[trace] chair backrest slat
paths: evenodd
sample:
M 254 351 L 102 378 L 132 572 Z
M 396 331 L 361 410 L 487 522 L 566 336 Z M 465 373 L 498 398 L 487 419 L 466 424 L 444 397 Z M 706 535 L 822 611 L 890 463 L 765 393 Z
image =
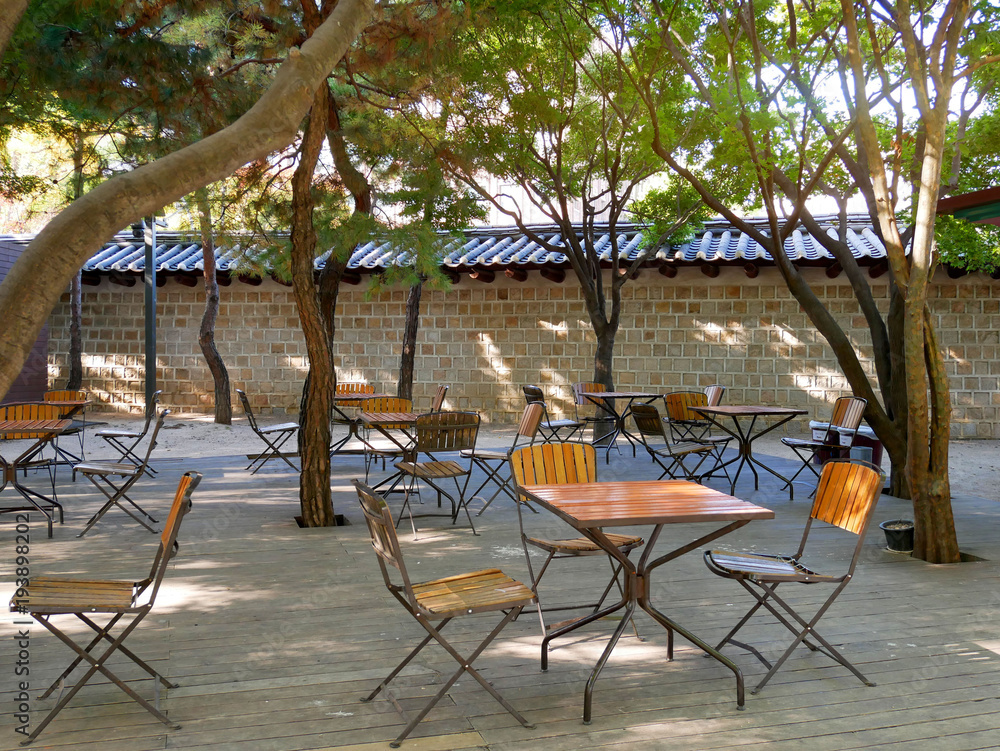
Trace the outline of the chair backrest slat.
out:
M 387 588 L 393 591 L 395 587 L 389 572 L 389 567 L 395 568 L 399 573 L 406 596 L 411 605 L 415 606 L 416 602 L 405 566 L 391 514 L 385 501 L 374 489 L 357 480 L 353 480 L 365 519 L 373 548 L 377 555 L 381 571 Z
M 169 562 L 176 554 L 179 548 L 178 537 L 181 522 L 192 506 L 191 495 L 201 480 L 202 474 L 196 471 L 189 471 L 184 474 L 180 481 L 161 535 L 160 544 L 152 565 L 146 585 L 150 588 L 148 602 L 152 604 L 164 576 Z
M 539 402 L 531 402 L 526 405 L 522 415 L 515 438 L 515 445 L 519 436 L 525 438 L 530 442 L 535 438 L 546 411 L 543 403 Z
M 599 393 L 609 391 L 608 387 L 601 383 L 595 382 L 577 382 L 572 385 L 576 406 L 595 406 L 595 401 L 583 395 L 587 393 Z M 604 402 L 599 399 L 598 402 Z
M 417 453 L 429 453 L 449 451 L 457 451 L 475 448 L 481 417 L 475 412 L 434 412 L 418 416 L 415 428 Z
M 87 398 L 87 392 L 80 390 L 54 390 L 43 393 L 43 401 L 85 401 Z
M 635 424 L 642 438 L 652 437 L 663 440 L 666 443 L 670 443 L 665 430 L 659 413 L 655 406 L 651 404 L 634 404 L 631 409 L 631 413 L 633 417 Z
M 867 404 L 866 399 L 850 396 L 852 397 L 841 397 L 836 400 L 832 417 L 830 423 L 831 427 L 842 428 L 848 430 L 856 430 L 861 424 Z
M 371 398 L 363 399 L 360 404 L 360 408 L 362 412 L 376 413 L 413 412 L 412 400 L 398 397 L 375 397 Z
M 593 445 L 574 442 L 560 442 L 536 444 L 520 448 L 512 452 L 510 462 L 513 475 L 517 485 L 586 483 L 597 481 L 597 468 L 596 451 Z
M 351 396 L 356 394 L 360 397 L 364 397 L 364 395 L 373 394 L 375 391 L 374 385 L 358 382 L 338 382 L 334 393 L 338 396 Z M 342 400 L 339 404 L 344 407 L 358 407 L 362 399 L 360 398 L 356 401 L 351 400 L 345 401 Z
M 151 454 L 156 445 L 156 440 L 159 432 L 162 427 L 165 417 L 170 414 L 170 410 L 166 409 L 161 411 L 158 417 L 148 444 L 146 452 L 141 465 L 143 472 L 148 465 Z
M 675 421 L 699 421 L 705 419 L 703 415 L 694 411 L 694 407 L 708 406 L 708 398 L 704 392 L 672 392 L 663 396 L 668 419 Z
M 541 388 L 536 385 L 523 385 L 522 390 L 525 397 L 526 403 L 538 402 L 545 403 L 544 394 Z
M 880 494 L 884 481 L 884 475 L 872 465 L 864 462 L 844 460 L 831 460 L 824 465 L 810 516 L 815 519 L 834 525 L 855 534 L 860 534 L 866 527 Z
M 725 392 L 725 387 L 719 384 L 713 384 L 706 387 L 704 391 L 707 400 L 707 404 L 704 406 L 718 406 L 721 402 Z
M 449 389 L 449 385 L 438 385 L 435 395 L 432 401 L 431 410 L 433 412 L 440 412 L 443 408 L 445 397 Z

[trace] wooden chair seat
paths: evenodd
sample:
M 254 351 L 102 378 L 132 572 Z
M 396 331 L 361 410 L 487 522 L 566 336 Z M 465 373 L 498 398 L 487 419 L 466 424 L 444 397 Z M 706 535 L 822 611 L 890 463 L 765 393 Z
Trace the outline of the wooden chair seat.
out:
M 608 554 L 603 549 L 592 541 L 584 537 L 558 540 L 550 540 L 532 537 L 527 537 L 525 542 L 547 552 L 557 554 L 587 555 Z M 606 537 L 623 552 L 627 552 L 643 545 L 643 538 L 638 536 L 626 535 L 614 533 L 605 533 Z
M 520 605 L 533 600 L 534 596 L 530 588 L 506 575 L 501 570 L 492 568 L 412 585 L 418 608 L 426 614 L 438 617 L 448 617 L 495 610 Z
M 455 461 L 451 460 L 443 461 L 411 462 L 399 462 L 394 466 L 400 471 L 423 480 L 444 479 L 465 476 L 468 471 Z
M 793 448 L 798 448 L 812 450 L 816 451 L 821 450 L 840 451 L 842 447 L 839 442 L 835 444 L 810 439 L 787 437 L 783 437 L 781 441 L 783 445 Z
M 741 553 L 714 550 L 709 552 L 713 563 L 733 578 L 744 578 L 757 582 L 795 581 L 808 582 L 824 582 L 839 581 L 841 577 L 826 576 L 813 571 L 789 556 Z
M 26 597 L 19 600 L 27 612 L 43 614 L 63 614 L 80 612 L 97 613 L 124 613 L 134 609 L 134 594 L 138 586 L 135 582 L 108 580 L 88 580 L 65 577 L 32 577 Z
M 264 434 L 277 433 L 288 431 L 294 431 L 298 430 L 299 424 L 292 422 L 270 425 L 263 427 L 259 427 L 259 432 Z
M 130 476 L 143 469 L 132 464 L 111 462 L 84 462 L 74 465 L 74 471 L 86 474 L 112 474 L 122 476 Z

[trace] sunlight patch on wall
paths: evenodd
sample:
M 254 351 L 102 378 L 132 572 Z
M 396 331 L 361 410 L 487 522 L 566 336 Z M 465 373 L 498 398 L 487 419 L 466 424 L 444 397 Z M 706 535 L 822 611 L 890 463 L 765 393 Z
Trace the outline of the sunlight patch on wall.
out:
M 490 335 L 482 332 L 477 336 L 477 345 L 480 351 L 480 356 L 488 362 L 490 367 L 499 380 L 510 382 L 512 368 L 505 363 L 501 354 L 501 349 L 495 343 Z

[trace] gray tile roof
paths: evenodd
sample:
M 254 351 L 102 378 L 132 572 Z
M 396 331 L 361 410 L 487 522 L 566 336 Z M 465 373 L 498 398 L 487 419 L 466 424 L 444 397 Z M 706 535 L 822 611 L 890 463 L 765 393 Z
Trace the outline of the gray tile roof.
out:
M 443 267 L 457 272 L 475 269 L 495 270 L 568 266 L 566 255 L 533 241 L 516 229 L 491 227 L 468 230 L 460 241 L 443 234 L 444 250 Z M 723 220 L 706 223 L 702 232 L 690 242 L 670 248 L 661 248 L 648 261 L 649 265 L 740 264 L 750 262 L 766 265 L 773 263 L 770 254 L 754 241 Z M 144 250 L 142 238 L 120 236 L 108 244 L 84 265 L 83 271 L 98 274 L 114 272 L 141 273 L 144 268 Z M 158 272 L 195 273 L 204 270 L 201 242 L 162 231 L 158 236 Z M 389 244 L 373 241 L 356 248 L 347 267 L 357 272 L 376 272 L 395 263 L 406 263 L 405 257 L 398 258 Z M 866 218 L 854 217 L 849 223 L 847 238 L 856 258 L 873 262 L 885 257 L 885 251 Z M 833 262 L 832 256 L 807 232 L 800 228 L 793 231 L 784 244 L 792 261 L 827 265 Z M 624 260 L 634 260 L 641 251 L 643 228 L 619 224 L 618 229 L 619 250 Z M 216 249 L 216 268 L 221 272 L 239 273 L 247 269 L 246 256 L 238 245 Z M 562 237 L 556 227 L 533 227 L 534 231 L 551 246 L 562 246 Z M 596 247 L 603 261 L 611 261 L 611 238 L 605 227 L 603 233 L 599 228 Z M 831 218 L 822 224 L 832 236 L 836 236 L 836 220 Z M 316 260 L 317 269 L 325 263 L 326 255 Z

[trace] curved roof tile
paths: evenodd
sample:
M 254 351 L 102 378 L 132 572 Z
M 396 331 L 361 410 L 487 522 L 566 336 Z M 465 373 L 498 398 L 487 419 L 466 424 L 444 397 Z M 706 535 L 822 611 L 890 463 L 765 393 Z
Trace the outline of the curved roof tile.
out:
M 467 269 L 474 266 L 501 268 L 512 266 L 565 266 L 568 262 L 566 255 L 558 250 L 565 244 L 557 227 L 532 227 L 543 242 L 536 242 L 527 235 L 510 228 L 477 228 L 466 232 L 464 240 L 455 240 L 452 234 L 442 236 L 445 252 L 441 265 L 454 270 Z M 706 223 L 704 230 L 689 242 L 673 247 L 659 248 L 650 260 L 662 263 L 706 263 L 773 262 L 769 253 L 753 239 L 721 219 Z M 144 267 L 144 249 L 142 243 L 130 237 L 120 237 L 109 243 L 84 264 L 83 270 L 90 272 L 128 271 L 141 272 Z M 170 272 L 201 272 L 204 266 L 200 242 L 171 233 L 159 233 L 158 270 Z M 885 252 L 866 217 L 849 217 L 846 239 L 855 258 L 882 259 Z M 357 247 L 348 264 L 349 269 L 375 271 L 407 260 L 405 255 L 397 257 L 388 243 L 374 240 Z M 832 261 L 833 257 L 813 236 L 800 227 L 794 230 L 786 240 L 785 249 L 792 261 Z M 644 237 L 643 228 L 633 225 L 619 225 L 618 248 L 622 258 L 631 262 L 640 255 Z M 216 248 L 216 266 L 221 271 L 232 271 L 244 259 L 243 248 L 236 244 Z M 606 226 L 598 229 L 594 247 L 602 261 L 610 261 L 613 243 Z M 829 235 L 836 238 L 837 218 L 819 218 Z M 329 253 L 318 257 L 314 265 L 321 269 Z M 766 222 L 754 222 L 764 234 L 768 231 Z

